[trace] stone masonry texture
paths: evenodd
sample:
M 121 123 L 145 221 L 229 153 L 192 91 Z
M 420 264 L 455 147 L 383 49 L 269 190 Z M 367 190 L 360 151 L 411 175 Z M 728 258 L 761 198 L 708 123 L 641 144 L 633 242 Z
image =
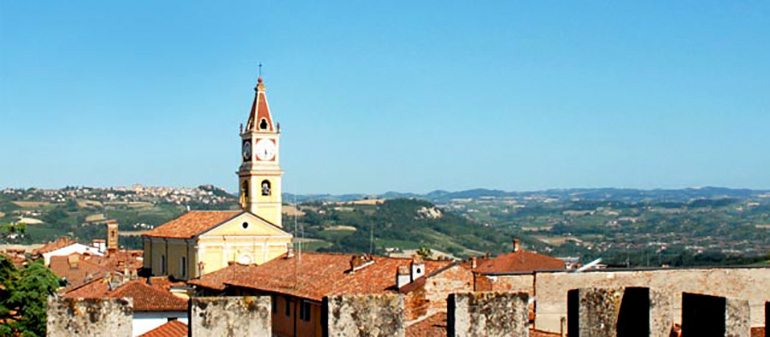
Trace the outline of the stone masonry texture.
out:
M 764 303 L 770 299 L 770 268 L 693 268 L 691 269 L 667 269 L 616 271 L 604 270 L 579 273 L 561 272 L 540 272 L 536 274 L 535 286 L 536 302 L 536 313 L 535 328 L 547 331 L 560 332 L 560 320 L 567 315 L 567 292 L 571 289 L 598 287 L 647 287 L 673 294 L 672 318 L 676 324 L 681 322 L 681 293 L 686 292 L 715 295 L 748 300 L 751 307 L 751 325 L 758 327 L 764 325 Z
M 195 297 L 191 299 L 189 313 L 189 331 L 191 336 L 220 336 L 224 337 L 245 336 L 271 336 L 271 302 L 269 296 L 244 296 L 242 297 Z
M 132 336 L 133 299 L 127 298 L 92 299 L 74 298 L 61 298 L 49 297 L 47 305 L 47 336 L 59 337 L 70 336 L 95 336 L 128 337 Z
M 635 287 L 623 288 L 588 288 L 569 290 L 568 298 L 569 335 L 581 337 L 612 337 L 621 336 L 628 337 L 643 336 L 666 337 L 671 333 L 673 322 L 671 318 L 672 296 L 668 293 L 647 288 Z
M 447 324 L 448 336 L 478 337 L 487 336 L 529 336 L 528 321 L 528 294 L 522 292 L 518 293 L 506 292 L 468 292 L 466 293 L 458 293 L 450 295 L 448 301 L 448 319 Z
M 623 288 L 582 288 L 568 291 L 568 335 L 572 337 L 615 337 L 618 323 L 618 318 L 623 297 Z
M 367 294 L 361 295 L 348 294 L 324 297 L 322 321 L 324 336 L 337 337 L 357 336 L 362 337 L 373 337 L 386 336 L 401 337 L 405 336 L 405 321 L 404 296 L 399 294 Z

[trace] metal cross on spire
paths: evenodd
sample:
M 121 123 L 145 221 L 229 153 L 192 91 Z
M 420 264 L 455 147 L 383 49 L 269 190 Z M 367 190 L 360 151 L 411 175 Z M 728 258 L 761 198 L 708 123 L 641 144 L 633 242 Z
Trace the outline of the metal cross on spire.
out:
M 258 65 L 259 73 L 259 77 L 262 77 L 262 65 L 261 61 Z

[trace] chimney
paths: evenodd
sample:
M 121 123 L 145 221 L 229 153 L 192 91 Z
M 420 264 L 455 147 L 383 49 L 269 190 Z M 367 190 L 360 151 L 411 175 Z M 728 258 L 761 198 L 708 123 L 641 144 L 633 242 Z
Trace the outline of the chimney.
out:
M 518 238 L 514 238 L 513 241 L 513 252 L 518 252 L 520 249 L 520 240 Z
M 79 257 L 77 254 L 73 254 L 68 256 L 68 262 L 70 269 L 77 269 L 79 264 Z
M 409 267 L 405 265 L 403 265 L 398 267 L 396 277 L 396 287 L 399 288 L 403 287 L 405 285 L 410 283 L 411 279 L 410 270 L 409 272 Z
M 474 255 L 474 257 L 471 257 L 470 261 L 471 263 L 470 262 L 471 266 L 471 269 L 476 269 L 477 267 L 477 259 Z
M 288 243 L 287 246 L 287 253 L 286 257 L 287 259 L 295 257 L 294 256 L 294 254 L 293 243 Z
M 411 281 L 413 282 L 417 279 L 425 274 L 425 265 L 422 257 L 418 255 L 414 255 L 412 259 L 411 266 Z
M 118 225 L 117 221 L 113 220 L 109 220 L 107 223 L 107 248 L 108 256 L 118 251 Z
M 351 257 L 350 264 L 351 269 L 347 273 L 352 273 L 369 265 L 373 263 L 374 263 L 374 261 L 371 257 L 364 253 L 365 254 L 358 255 L 354 255 Z

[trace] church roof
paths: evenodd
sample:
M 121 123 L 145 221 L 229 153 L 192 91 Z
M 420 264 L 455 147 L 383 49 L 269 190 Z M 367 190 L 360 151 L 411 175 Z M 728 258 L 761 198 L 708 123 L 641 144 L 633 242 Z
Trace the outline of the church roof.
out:
M 255 89 L 256 92 L 249 118 L 247 123 L 246 132 L 251 131 L 275 132 L 272 119 L 266 97 L 266 93 L 265 86 L 261 77 L 259 77 L 257 86 Z M 262 125 L 263 118 L 265 122 L 264 129 Z
M 149 231 L 143 236 L 154 237 L 177 238 L 191 238 L 201 233 L 209 230 L 224 222 L 244 213 L 243 211 L 190 211 L 179 217 Z

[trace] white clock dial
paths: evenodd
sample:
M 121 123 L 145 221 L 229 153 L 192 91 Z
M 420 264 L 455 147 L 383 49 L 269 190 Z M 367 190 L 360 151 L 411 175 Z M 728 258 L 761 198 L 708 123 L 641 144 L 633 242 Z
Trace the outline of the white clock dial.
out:
M 276 148 L 275 144 L 272 140 L 268 139 L 260 139 L 256 144 L 255 151 L 256 149 L 256 155 L 258 159 L 263 161 L 272 160 L 275 156 L 276 152 Z
M 243 149 L 242 154 L 244 161 L 250 161 L 251 159 L 251 142 L 249 141 L 247 141 L 243 143 Z

